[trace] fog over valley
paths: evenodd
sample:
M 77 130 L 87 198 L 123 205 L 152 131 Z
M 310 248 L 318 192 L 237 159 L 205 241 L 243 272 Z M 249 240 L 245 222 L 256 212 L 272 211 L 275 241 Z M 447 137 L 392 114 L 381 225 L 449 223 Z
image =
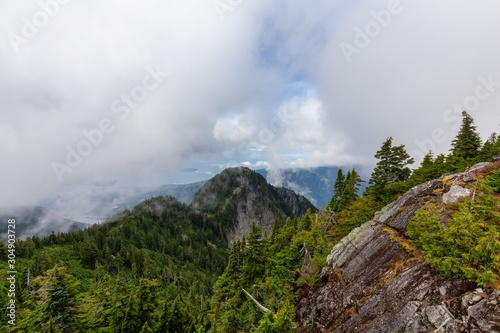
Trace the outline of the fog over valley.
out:
M 6 190 L 0 193 L 0 202 L 5 205 L 39 205 L 51 198 L 74 192 L 83 205 L 96 188 L 158 187 L 167 184 L 190 183 L 209 179 L 229 166 L 246 166 L 256 169 L 267 169 L 279 179 L 279 169 L 331 166 L 348 168 L 357 164 L 364 179 L 368 178 L 375 164 L 374 152 L 390 134 L 398 144 L 404 144 L 418 162 L 428 150 L 446 153 L 461 121 L 460 113 L 465 110 L 472 114 L 484 139 L 499 128 L 500 85 L 498 33 L 496 17 L 500 6 L 495 1 L 482 6 L 466 1 L 384 1 L 364 0 L 354 4 L 347 1 L 317 1 L 314 5 L 292 1 L 246 1 L 227 3 L 223 1 L 107 1 L 90 0 L 84 3 L 49 0 L 19 3 L 5 2 L 0 5 L 2 20 L 0 98 L 2 105 L 0 115 L 0 181 Z

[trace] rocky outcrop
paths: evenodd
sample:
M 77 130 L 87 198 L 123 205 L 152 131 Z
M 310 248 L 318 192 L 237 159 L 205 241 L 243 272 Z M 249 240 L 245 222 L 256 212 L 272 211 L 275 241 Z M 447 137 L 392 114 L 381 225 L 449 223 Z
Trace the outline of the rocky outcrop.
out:
M 316 210 L 309 200 L 289 189 L 283 188 L 277 188 L 267 183 L 263 176 L 247 168 L 228 168 L 207 182 L 195 195 L 190 207 L 220 216 L 224 216 L 227 221 L 227 236 L 230 248 L 234 240 L 240 239 L 245 235 L 249 235 L 253 221 L 261 227 L 270 236 L 275 218 L 285 219 L 289 216 L 302 216 L 309 209 Z
M 290 216 L 301 216 L 309 209 L 316 209 L 305 197 L 298 195 L 290 189 L 280 188 L 275 188 L 267 184 L 261 186 L 268 186 L 277 196 L 273 195 L 256 185 L 249 184 L 245 182 L 245 186 L 239 187 L 234 191 L 235 196 L 231 199 L 237 204 L 236 215 L 236 223 L 234 228 L 228 230 L 229 247 L 236 240 L 241 239 L 243 235 L 248 236 L 251 230 L 252 223 L 255 222 L 270 236 L 275 218 L 278 217 L 283 220 Z
M 459 201 L 461 198 L 468 197 L 473 193 L 470 189 L 464 188 L 458 185 L 456 185 L 451 187 L 449 191 L 445 194 L 443 195 L 442 202 L 446 204 Z
M 480 289 L 470 280 L 444 278 L 427 263 L 420 251 L 411 245 L 405 234 L 408 224 L 417 211 L 428 202 L 441 201 L 452 189 L 453 198 L 463 197 L 466 192 L 457 188 L 468 189 L 475 181 L 475 174 L 481 172 L 483 165 L 460 174 L 448 175 L 415 187 L 376 214 L 374 219 L 355 229 L 332 249 L 317 286 L 300 288 L 296 293 L 296 314 L 297 332 L 500 332 L 500 292 L 492 288 Z M 459 197 L 453 194 L 460 192 Z

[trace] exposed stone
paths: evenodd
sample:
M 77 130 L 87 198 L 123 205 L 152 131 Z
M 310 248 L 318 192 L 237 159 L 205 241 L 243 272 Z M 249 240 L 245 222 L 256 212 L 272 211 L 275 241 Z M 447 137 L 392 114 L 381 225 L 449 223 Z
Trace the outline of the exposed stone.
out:
M 439 184 L 436 180 L 432 180 L 427 182 L 420 185 L 414 187 L 407 192 L 396 200 L 382 209 L 383 213 L 380 217 L 376 219 L 378 222 L 385 223 L 402 208 L 408 204 L 412 199 L 414 202 L 416 197 L 424 197 L 432 194 L 433 191 L 438 188 Z
M 478 303 L 472 306 L 467 309 L 468 321 L 474 323 L 481 332 L 500 332 L 500 307 L 498 304 L 494 305 L 490 304 L 485 300 L 483 300 Z
M 453 323 L 455 319 L 452 314 L 448 311 L 446 307 L 442 305 L 436 306 L 429 306 L 425 308 L 425 314 L 429 322 L 437 329 L 439 329 L 449 323 Z
M 402 210 L 393 218 L 387 223 L 389 226 L 401 232 L 405 233 L 408 225 L 411 220 L 415 215 L 418 210 L 425 204 L 423 201 L 420 201 L 400 209 Z
M 427 263 L 421 254 L 408 248 L 405 233 L 407 225 L 417 210 L 427 203 L 441 200 L 442 192 L 451 200 L 470 195 L 471 191 L 463 187 L 449 185 L 459 182 L 463 183 L 468 173 L 461 173 L 430 182 L 415 187 L 377 213 L 374 220 L 370 221 L 355 229 L 335 246 L 327 258 L 327 266 L 323 270 L 317 286 L 313 289 L 307 287 L 299 288 L 296 293 L 296 321 L 298 333 L 307 332 L 391 332 L 500 332 L 500 292 L 492 289 L 479 289 L 473 281 L 464 279 L 451 279 L 443 277 Z
M 443 195 L 442 202 L 446 204 L 456 202 L 460 200 L 462 198 L 470 196 L 473 192 L 469 189 L 461 187 L 462 186 L 455 185 L 450 188 L 449 192 L 448 192 Z
M 462 298 L 462 306 L 463 308 L 467 308 L 467 307 L 475 304 L 481 300 L 483 299 L 483 297 L 475 292 L 468 292 L 470 293 L 466 293 Z
M 253 222 L 259 225 L 265 233 L 270 234 L 276 217 L 284 219 L 288 216 L 301 216 L 309 209 L 316 210 L 314 206 L 304 197 L 295 193 L 291 189 L 277 188 L 267 183 L 264 177 L 247 168 L 240 167 L 238 168 L 228 168 L 204 184 L 194 197 L 190 205 L 192 208 L 212 212 L 218 212 L 231 217 L 231 224 L 227 232 L 228 244 L 230 248 L 235 239 L 240 239 L 244 236 L 248 236 Z
M 491 162 L 481 162 L 479 163 L 478 163 L 471 167 L 468 171 L 469 172 L 479 169 L 483 168 L 492 164 Z
M 370 221 L 355 229 L 334 246 L 327 258 L 328 265 L 338 268 L 342 267 L 349 258 L 350 258 L 370 241 L 382 230 L 382 226 L 376 225 L 374 221 Z
M 492 161 L 495 162 L 500 161 L 500 154 L 496 155 L 495 154 L 492 158 Z

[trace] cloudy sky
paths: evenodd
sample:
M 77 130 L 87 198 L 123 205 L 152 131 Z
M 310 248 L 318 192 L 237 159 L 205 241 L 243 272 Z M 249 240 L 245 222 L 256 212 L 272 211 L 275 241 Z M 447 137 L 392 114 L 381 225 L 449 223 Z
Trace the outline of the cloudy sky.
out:
M 500 3 L 496 1 L 422 0 L 297 1 L 293 0 L 140 0 L 21 0 L 0 3 L 0 119 L 0 201 L 5 204 L 31 204 L 68 186 L 77 187 L 83 184 L 117 185 L 152 185 L 187 182 L 208 178 L 227 166 L 240 165 L 262 168 L 299 167 L 362 164 L 369 171 L 375 163 L 373 155 L 387 137 L 392 135 L 396 144 L 404 144 L 417 159 L 431 149 L 438 153 L 447 151 L 460 123 L 460 113 L 464 108 L 473 116 L 483 138 L 500 129 Z

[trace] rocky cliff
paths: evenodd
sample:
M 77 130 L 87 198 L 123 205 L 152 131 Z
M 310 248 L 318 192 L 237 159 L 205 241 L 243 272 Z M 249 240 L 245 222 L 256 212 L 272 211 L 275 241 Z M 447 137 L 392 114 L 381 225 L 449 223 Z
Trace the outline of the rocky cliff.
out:
M 270 235 L 275 218 L 285 219 L 289 216 L 301 216 L 309 209 L 316 210 L 309 200 L 302 196 L 298 195 L 290 189 L 277 188 L 267 183 L 263 176 L 247 168 L 228 168 L 207 182 L 195 195 L 191 207 L 215 215 L 216 219 L 225 223 L 230 247 L 234 240 L 250 233 L 252 222 L 257 223 Z
M 472 280 L 445 278 L 429 265 L 420 251 L 411 244 L 406 233 L 409 222 L 418 210 L 431 201 L 449 203 L 464 197 L 472 195 L 476 177 L 488 165 L 482 164 L 467 172 L 444 176 L 415 187 L 376 214 L 374 219 L 355 229 L 334 247 L 327 259 L 327 266 L 323 269 L 319 283 L 313 287 L 303 287 L 296 292 L 296 314 L 297 332 L 500 332 L 500 292 L 493 287 L 479 288 Z

